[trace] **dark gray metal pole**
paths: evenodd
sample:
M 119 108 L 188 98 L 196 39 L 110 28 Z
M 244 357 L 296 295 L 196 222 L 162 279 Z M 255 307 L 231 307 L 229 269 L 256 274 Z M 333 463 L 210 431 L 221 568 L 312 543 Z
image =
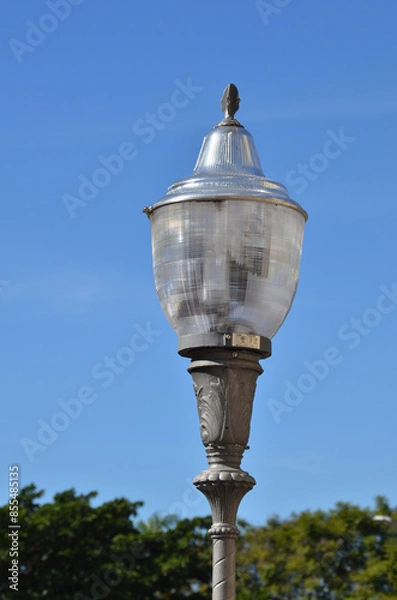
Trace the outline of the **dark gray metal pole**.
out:
M 237 511 L 242 498 L 255 484 L 255 480 L 239 467 L 249 438 L 252 409 L 257 377 L 263 372 L 258 360 L 271 354 L 243 349 L 207 348 L 191 349 L 183 354 L 191 356 L 192 361 L 188 369 L 193 378 L 200 422 L 200 434 L 207 453 L 208 468 L 195 478 L 194 484 L 207 498 L 211 507 L 213 524 L 209 532 L 213 541 L 213 600 L 235 600 L 235 557 L 236 539 L 240 533 L 236 525 Z

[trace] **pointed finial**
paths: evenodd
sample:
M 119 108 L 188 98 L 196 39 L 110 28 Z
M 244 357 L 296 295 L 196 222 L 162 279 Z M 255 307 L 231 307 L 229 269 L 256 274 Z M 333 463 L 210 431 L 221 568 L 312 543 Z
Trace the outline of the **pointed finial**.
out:
M 221 107 L 223 112 L 225 116 L 219 125 L 229 125 L 242 126 L 234 117 L 239 108 L 240 100 L 238 91 L 237 87 L 233 84 L 228 84 L 225 89 L 221 101 Z
M 233 84 L 229 84 L 225 89 L 221 101 L 221 108 L 225 115 L 225 118 L 234 119 L 235 114 L 239 108 L 240 100 L 237 87 Z

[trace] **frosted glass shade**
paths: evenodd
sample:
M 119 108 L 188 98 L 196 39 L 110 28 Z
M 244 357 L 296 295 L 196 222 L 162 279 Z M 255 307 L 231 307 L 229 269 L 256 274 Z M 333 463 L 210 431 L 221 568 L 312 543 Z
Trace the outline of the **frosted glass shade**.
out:
M 278 331 L 290 308 L 298 282 L 303 230 L 305 219 L 301 213 L 286 206 L 245 200 L 229 200 L 221 202 L 184 202 L 165 205 L 156 210 L 151 218 L 155 286 L 159 300 L 167 318 L 178 335 L 217 332 L 253 333 L 271 338 Z
M 304 226 L 307 215 L 297 203 L 290 199 L 286 188 L 264 176 L 251 134 L 241 126 L 217 126 L 206 136 L 192 176 L 173 184 L 164 198 L 147 210 L 151 221 L 154 277 L 157 294 L 166 316 L 178 336 L 212 333 L 248 333 L 272 338 L 283 322 L 290 308 L 297 288 Z

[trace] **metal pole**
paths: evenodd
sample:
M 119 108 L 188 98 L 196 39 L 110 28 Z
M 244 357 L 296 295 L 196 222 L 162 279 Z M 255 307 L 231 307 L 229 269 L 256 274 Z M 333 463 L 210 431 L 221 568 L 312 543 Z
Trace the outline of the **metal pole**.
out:
M 212 596 L 214 600 L 235 600 L 235 546 L 236 544 L 235 537 L 223 538 L 212 535 L 213 543 L 213 576 L 212 580 L 213 592 Z
M 257 378 L 263 371 L 258 361 L 268 355 L 246 350 L 234 350 L 223 348 L 195 348 L 184 354 L 191 357 L 192 361 L 188 369 L 193 378 L 200 422 L 200 434 L 207 453 L 208 468 L 195 478 L 194 484 L 207 498 L 211 507 L 213 524 L 209 532 L 213 541 L 213 574 L 212 578 L 213 600 L 235 600 L 235 556 L 236 540 L 240 532 L 236 526 L 237 511 L 242 498 L 255 484 L 255 480 L 246 472 L 240 468 L 243 453 L 246 448 L 249 436 L 253 402 Z

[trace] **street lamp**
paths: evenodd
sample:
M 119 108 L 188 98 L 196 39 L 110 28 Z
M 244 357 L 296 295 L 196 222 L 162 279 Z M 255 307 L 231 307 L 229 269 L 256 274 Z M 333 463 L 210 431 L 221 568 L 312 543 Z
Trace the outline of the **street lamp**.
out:
M 255 485 L 255 480 L 239 467 L 248 442 L 253 401 L 257 377 L 263 372 L 259 361 L 271 355 L 271 339 L 282 324 L 291 306 L 297 287 L 304 226 L 308 214 L 289 196 L 284 186 L 264 176 L 252 136 L 234 117 L 240 102 L 237 87 L 231 84 L 226 87 L 221 102 L 225 117 L 204 139 L 192 176 L 172 184 L 164 198 L 144 209 L 151 222 L 154 277 L 157 294 L 166 316 L 179 338 L 178 353 L 192 360 L 188 369 L 192 376 L 199 414 L 201 439 L 206 449 L 208 468 L 195 478 L 194 483 L 207 498 L 211 507 L 213 523 L 209 532 L 213 540 L 213 600 L 231 600 L 235 598 L 235 541 L 239 533 L 236 524 L 237 509 L 243 496 Z

